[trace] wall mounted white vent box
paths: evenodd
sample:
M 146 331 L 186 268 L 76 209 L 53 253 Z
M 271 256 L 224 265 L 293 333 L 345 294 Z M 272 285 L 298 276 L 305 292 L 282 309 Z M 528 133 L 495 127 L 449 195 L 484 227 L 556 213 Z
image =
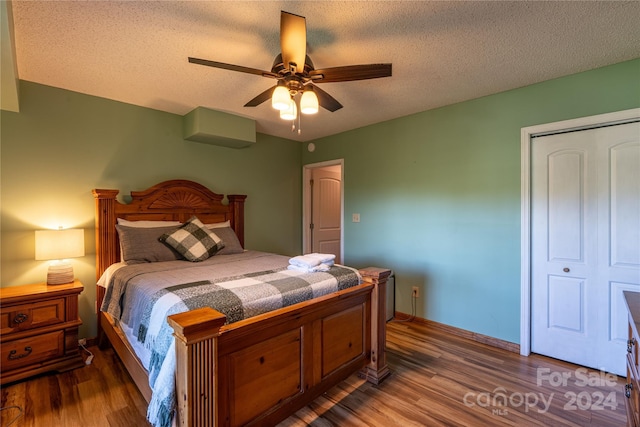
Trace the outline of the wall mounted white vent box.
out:
M 233 148 L 244 148 L 253 145 L 256 141 L 256 130 L 255 120 L 227 113 L 209 109 L 202 107 L 197 107 L 189 113 L 183 116 L 183 136 L 186 140 L 203 143 Z

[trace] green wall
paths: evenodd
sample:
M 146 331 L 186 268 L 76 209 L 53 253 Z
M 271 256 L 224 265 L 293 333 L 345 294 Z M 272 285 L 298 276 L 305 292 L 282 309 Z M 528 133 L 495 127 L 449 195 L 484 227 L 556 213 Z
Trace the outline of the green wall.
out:
M 46 263 L 34 261 L 33 230 L 60 225 L 85 228 L 87 256 L 73 261 L 76 274 L 87 285 L 81 297 L 82 336 L 94 336 L 95 263 L 94 218 L 92 188 L 117 188 L 123 194 L 144 188 L 166 179 L 180 178 L 196 180 L 220 193 L 248 193 L 246 209 L 246 247 L 292 255 L 301 250 L 301 165 L 336 159 L 345 160 L 345 263 L 355 267 L 386 266 L 395 270 L 397 310 L 411 313 L 410 288 L 418 285 L 422 292 L 415 311 L 418 316 L 508 341 L 519 342 L 520 300 L 520 129 L 527 126 L 640 107 L 640 59 L 631 61 L 385 122 L 314 141 L 317 150 L 310 154 L 300 143 L 259 134 L 256 145 L 240 151 L 182 140 L 180 116 L 21 81 L 20 113 L 1 111 L 0 156 L 1 258 L 0 284 L 9 286 L 42 281 L 46 275 Z M 350 223 L 351 213 L 361 213 L 361 223 Z
M 1 111 L 0 150 L 1 261 L 0 283 L 4 286 L 41 282 L 46 278 L 47 263 L 34 260 L 34 230 L 60 226 L 85 228 L 86 257 L 72 260 L 76 276 L 86 285 L 80 301 L 83 324 L 79 335 L 87 337 L 95 336 L 95 253 L 93 188 L 121 189 L 121 195 L 170 179 L 192 179 L 222 194 L 246 194 L 246 248 L 296 255 L 301 251 L 301 174 L 300 143 L 259 134 L 255 145 L 245 149 L 234 149 L 187 141 L 182 138 L 182 116 L 166 113 L 23 81 L 20 87 L 20 113 Z
M 512 342 L 520 341 L 520 131 L 522 127 L 640 107 L 640 59 L 626 62 L 385 122 L 314 141 L 316 149 L 312 154 L 303 149 L 303 165 L 343 157 L 345 165 L 345 263 L 357 267 L 376 265 L 392 268 L 396 275 L 396 310 L 411 314 L 411 286 L 419 286 L 421 290 L 416 309 L 417 316 Z M 361 223 L 351 223 L 351 213 L 361 213 Z M 430 96 L 416 92 L 415 96 Z

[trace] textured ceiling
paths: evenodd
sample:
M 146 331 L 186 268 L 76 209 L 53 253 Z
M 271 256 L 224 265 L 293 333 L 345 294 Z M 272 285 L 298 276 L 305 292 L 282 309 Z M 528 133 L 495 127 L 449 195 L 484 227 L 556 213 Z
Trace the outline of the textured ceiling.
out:
M 21 79 L 182 115 L 200 106 L 254 118 L 259 132 L 304 141 L 438 107 L 640 57 L 640 1 L 569 2 L 407 1 L 376 2 L 284 1 L 12 1 L 17 69 Z M 281 9 L 307 17 L 308 53 L 317 68 L 384 62 L 393 63 L 393 77 L 374 80 L 324 84 L 320 86 L 345 106 L 334 114 L 322 109 L 316 116 L 303 116 L 301 134 L 292 133 L 290 123 L 280 120 L 268 102 L 251 109 L 242 105 L 274 84 L 273 79 L 191 64 L 186 59 L 191 56 L 266 70 L 270 70 L 274 58 L 279 52 L 279 22 Z

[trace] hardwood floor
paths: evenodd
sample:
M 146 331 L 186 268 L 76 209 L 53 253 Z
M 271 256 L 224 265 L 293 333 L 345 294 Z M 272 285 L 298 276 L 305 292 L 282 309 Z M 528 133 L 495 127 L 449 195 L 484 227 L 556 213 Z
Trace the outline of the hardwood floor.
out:
M 538 355 L 523 357 L 511 352 L 450 335 L 422 324 L 392 322 L 388 324 L 387 345 L 388 362 L 392 370 L 392 376 L 377 387 L 352 377 L 282 423 L 279 427 L 318 426 L 585 426 L 625 426 L 626 416 L 623 390 L 624 380 L 614 375 L 609 375 Z
M 382 426 L 624 426 L 626 421 L 622 378 L 537 355 L 527 357 L 454 336 L 418 323 L 390 322 L 388 326 L 387 355 L 392 375 L 379 386 L 373 386 L 354 375 L 281 423 L 278 427 Z M 93 365 L 62 374 L 42 376 L 1 388 L 0 407 L 5 408 L 0 414 L 0 425 L 4 427 L 43 426 L 90 427 L 145 426 L 146 404 L 112 350 L 101 351 L 91 346 L 95 355 Z
M 150 425 L 146 422 L 146 402 L 134 384 L 113 350 L 101 351 L 95 346 L 88 348 L 94 355 L 93 364 L 71 371 L 54 375 L 45 375 L 1 388 L 0 406 L 7 409 L 2 411 L 0 421 L 1 427 L 16 426 L 31 426 L 38 427 L 63 426 L 68 427 L 109 426 L 113 427 L 144 426 Z M 14 423 L 10 424 L 15 417 L 19 417 Z

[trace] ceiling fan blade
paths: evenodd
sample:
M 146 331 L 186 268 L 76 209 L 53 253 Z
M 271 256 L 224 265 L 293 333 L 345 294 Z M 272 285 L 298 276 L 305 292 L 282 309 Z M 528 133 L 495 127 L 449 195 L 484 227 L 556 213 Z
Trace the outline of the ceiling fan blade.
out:
M 336 67 L 313 70 L 308 72 L 314 83 L 319 83 L 340 82 L 360 80 L 388 77 L 392 75 L 392 64 L 387 63 L 385 64 L 377 64 L 357 65 Z
M 273 86 L 255 97 L 244 105 L 244 107 L 255 107 L 261 104 L 266 101 L 271 99 L 274 90 L 275 90 L 276 86 Z
M 188 59 L 190 63 L 208 66 L 218 68 L 234 71 L 242 72 L 261 76 L 277 78 L 279 76 L 276 74 L 271 72 L 248 67 L 241 66 L 230 64 L 214 61 L 202 59 L 189 57 Z
M 316 94 L 318 98 L 319 104 L 322 107 L 331 112 L 335 112 L 343 107 L 338 101 L 326 92 L 318 87 L 314 86 L 313 90 Z
M 281 50 L 285 69 L 290 69 L 290 64 L 294 63 L 296 67 L 296 72 L 302 73 L 304 69 L 306 54 L 306 21 L 305 17 L 281 11 L 281 19 L 280 34 Z

